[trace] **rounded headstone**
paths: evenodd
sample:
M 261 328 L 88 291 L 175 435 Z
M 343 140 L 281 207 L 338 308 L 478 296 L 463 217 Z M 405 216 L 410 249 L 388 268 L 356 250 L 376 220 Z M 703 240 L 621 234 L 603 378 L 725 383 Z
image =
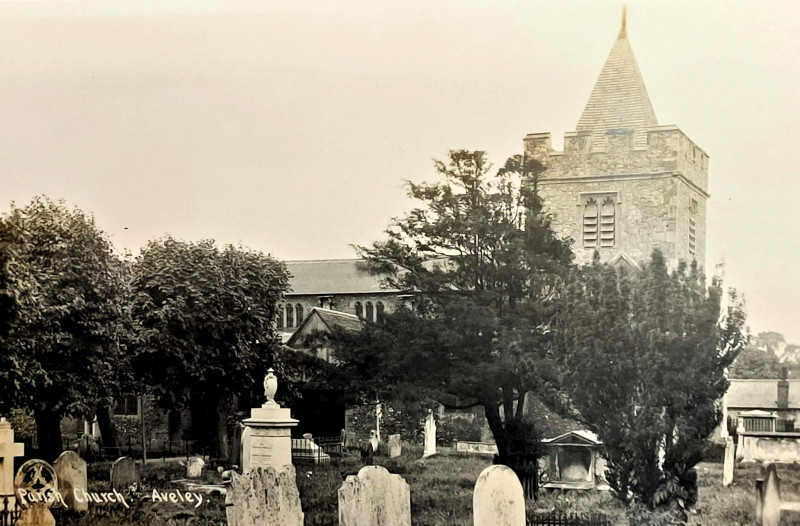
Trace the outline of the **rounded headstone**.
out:
M 476 483 L 473 496 L 474 526 L 525 526 L 525 500 L 522 485 L 513 470 L 506 466 L 500 465 L 494 465 L 485 469 L 479 476 Z

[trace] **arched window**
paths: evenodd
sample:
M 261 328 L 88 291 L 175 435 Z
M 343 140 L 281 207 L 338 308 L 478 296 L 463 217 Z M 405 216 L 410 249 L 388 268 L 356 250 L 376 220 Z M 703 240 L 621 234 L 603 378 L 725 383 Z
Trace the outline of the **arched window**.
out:
M 585 200 L 583 211 L 583 245 L 586 247 L 592 247 L 597 246 L 598 220 L 598 214 L 597 203 L 595 199 L 591 197 Z
M 277 306 L 277 328 L 280 329 L 284 328 L 284 310 L 282 305 Z
M 355 313 L 357 317 L 362 318 L 363 318 L 363 307 L 361 303 L 362 302 L 356 302 L 355 305 Z
M 607 247 L 614 246 L 615 236 L 615 206 L 613 197 L 608 196 L 603 199 L 600 211 L 600 246 Z
M 302 305 L 300 304 L 296 304 L 295 309 L 297 324 L 300 325 L 304 319 L 304 310 Z
M 384 316 L 384 305 L 382 302 L 378 301 L 376 304 L 376 321 L 382 321 Z
M 370 302 L 366 302 L 366 320 L 369 321 L 374 321 L 374 317 L 373 304 Z
M 286 326 L 287 328 L 292 327 L 294 327 L 294 310 L 291 305 L 292 304 L 287 304 L 286 307 Z

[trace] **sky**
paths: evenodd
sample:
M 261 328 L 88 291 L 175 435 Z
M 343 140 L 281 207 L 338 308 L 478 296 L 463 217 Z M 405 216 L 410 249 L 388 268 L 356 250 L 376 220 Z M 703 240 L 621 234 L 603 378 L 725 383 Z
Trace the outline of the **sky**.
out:
M 433 179 L 433 159 L 445 158 L 449 149 L 484 149 L 496 166 L 520 151 L 526 133 L 552 132 L 554 147 L 560 150 L 564 133 L 574 128 L 621 26 L 621 1 L 404 0 L 282 1 L 68 1 L 0 3 L 0 213 L 43 194 L 91 213 L 119 251 L 136 254 L 149 240 L 167 235 L 187 240 L 211 239 L 264 251 L 284 260 L 354 258 L 352 245 L 378 241 L 391 219 L 410 209 L 404 182 Z M 627 33 L 660 124 L 675 124 L 710 156 L 706 267 L 711 270 L 724 263 L 724 282 L 744 295 L 751 331 L 781 331 L 789 342 L 800 343 L 800 273 L 794 271 L 800 250 L 800 166 L 794 153 L 800 145 L 800 7 L 795 1 L 627 1 Z

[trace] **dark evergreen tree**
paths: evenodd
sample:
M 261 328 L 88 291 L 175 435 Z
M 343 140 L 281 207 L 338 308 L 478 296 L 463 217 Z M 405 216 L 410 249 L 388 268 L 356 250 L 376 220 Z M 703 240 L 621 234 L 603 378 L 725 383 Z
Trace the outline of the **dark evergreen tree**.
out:
M 434 162 L 440 181 L 430 184 L 409 184 L 409 196 L 420 204 L 403 218 L 394 220 L 387 231 L 388 238 L 369 247 L 356 247 L 371 271 L 385 275 L 387 286 L 416 293 L 417 307 L 412 311 L 402 311 L 387 317 L 383 324 L 369 326 L 361 335 L 342 336 L 337 356 L 354 380 L 366 379 L 361 385 L 382 397 L 434 400 L 451 407 L 482 406 L 499 450 L 499 460 L 515 469 L 535 492 L 537 444 L 533 423 L 525 418 L 526 393 L 551 389 L 548 379 L 555 379 L 550 361 L 551 327 L 554 313 L 551 299 L 562 284 L 571 264 L 570 244 L 555 237 L 536 191 L 536 174 L 542 167 L 533 163 L 524 164 L 521 157 L 512 158 L 493 176 L 484 151 L 451 151 L 448 162 Z
M 709 287 L 695 265 L 688 267 L 683 264 L 669 273 L 662 253 L 655 251 L 649 264 L 640 272 L 629 273 L 595 262 L 578 273 L 562 297 L 563 307 L 556 333 L 564 358 L 564 380 L 569 396 L 590 429 L 598 434 L 605 445 L 608 463 L 607 477 L 615 495 L 625 503 L 638 503 L 650 509 L 669 508 L 681 515 L 697 501 L 697 478 L 695 466 L 702 458 L 707 439 L 720 420 L 719 401 L 729 386 L 724 371 L 733 362 L 744 343 L 744 315 L 735 293 L 729 292 L 725 308 L 721 280 L 714 278 Z

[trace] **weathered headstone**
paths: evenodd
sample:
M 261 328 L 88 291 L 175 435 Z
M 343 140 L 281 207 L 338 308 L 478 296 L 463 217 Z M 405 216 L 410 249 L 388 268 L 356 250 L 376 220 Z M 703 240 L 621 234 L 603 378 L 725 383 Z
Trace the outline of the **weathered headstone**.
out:
M 756 501 L 756 524 L 760 526 L 779 526 L 781 514 L 780 481 L 776 469 L 775 464 L 769 463 L 762 466 L 761 472 L 756 481 L 756 488 L 757 492 Z
M 437 454 L 436 453 L 436 435 L 437 429 L 435 419 L 432 411 L 430 409 L 425 423 L 424 434 L 424 447 L 423 458 Z
M 509 467 L 501 465 L 493 465 L 486 468 L 479 476 L 476 483 L 473 496 L 473 513 L 475 526 L 525 526 L 526 522 L 525 511 L 525 500 L 522 485 L 514 472 Z
M 0 418 L 0 495 L 14 495 L 14 458 L 24 456 L 24 444 L 14 442 L 14 431 L 9 422 L 4 418 Z M 13 502 L 9 503 L 13 506 Z
M 194 479 L 202 477 L 202 471 L 205 464 L 204 460 L 200 457 L 190 457 L 187 462 L 187 472 L 186 477 L 190 479 Z
M 16 526 L 55 526 L 55 519 L 50 511 L 51 507 L 59 507 L 63 505 L 63 499 L 58 490 L 58 482 L 56 473 L 52 466 L 43 460 L 33 459 L 24 463 L 18 471 L 14 480 L 16 497 L 22 510 Z
M 242 434 L 245 427 L 241 422 L 238 421 L 234 429 L 232 444 L 230 450 L 230 466 L 240 466 L 242 453 L 241 450 L 242 438 Z
M 726 439 L 726 443 L 723 468 L 723 486 L 728 486 L 732 483 L 734 475 L 735 449 L 733 438 L 729 436 Z
M 339 526 L 411 526 L 410 495 L 409 484 L 399 475 L 391 474 L 384 468 L 380 466 L 365 466 L 355 475 L 349 475 L 338 491 L 339 513 Z
M 88 487 L 87 468 L 87 464 L 75 451 L 63 451 L 53 464 L 58 480 L 58 487 L 59 491 L 63 497 L 67 508 L 82 512 L 88 511 L 88 501 L 84 499 L 75 499 L 75 491 L 86 491 Z
M 389 435 L 388 445 L 389 451 L 389 457 L 394 458 L 400 456 L 402 452 L 401 438 L 400 434 Z
M 225 500 L 228 526 L 253 526 L 262 525 L 303 526 L 304 520 L 299 494 L 296 484 L 296 475 L 294 465 L 282 466 L 278 472 L 273 468 L 256 467 L 243 476 L 231 471 Z
M 110 472 L 111 488 L 118 490 L 126 490 L 132 486 L 139 484 L 139 472 L 135 462 L 131 457 L 120 457 L 112 464 Z
M 369 442 L 372 447 L 374 455 L 375 454 L 377 454 L 380 441 L 379 440 L 376 430 L 371 430 L 370 434 L 370 438 Z

